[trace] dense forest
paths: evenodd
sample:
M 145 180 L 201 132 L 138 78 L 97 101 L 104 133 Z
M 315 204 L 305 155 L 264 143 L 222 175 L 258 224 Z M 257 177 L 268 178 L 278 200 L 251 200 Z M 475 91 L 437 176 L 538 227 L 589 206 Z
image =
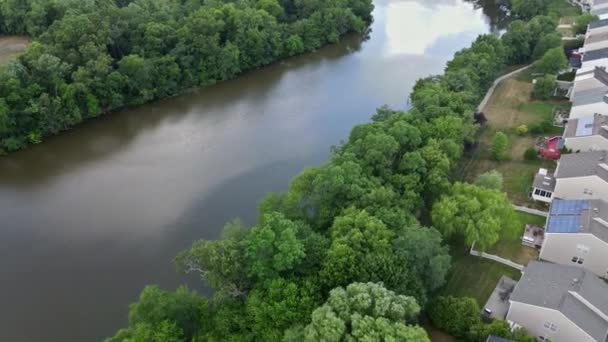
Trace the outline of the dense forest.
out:
M 18 60 L 0 69 L 0 154 L 19 149 L 102 113 L 174 95 L 190 88 L 210 85 L 234 77 L 244 71 L 263 66 L 283 58 L 314 50 L 328 43 L 337 42 L 341 36 L 349 32 L 363 32 L 371 20 L 372 0 L 49 0 L 8 0 L 0 2 L 0 34 L 24 34 L 34 38 L 34 42 Z
M 406 112 L 380 108 L 369 123 L 354 127 L 346 141 L 333 149 L 331 159 L 322 166 L 309 168 L 293 179 L 286 192 L 270 194 L 258 203 L 259 217 L 253 228 L 236 221 L 226 224 L 222 240 L 199 240 L 175 258 L 178 270 L 185 273 L 199 273 L 205 285 L 214 290 L 212 298 L 200 296 L 184 287 L 172 293 L 153 286 L 145 288 L 138 301 L 130 307 L 128 326 L 106 342 L 186 341 L 429 341 L 426 333 L 417 325 L 419 314 L 427 309 L 437 325 L 468 341 L 485 341 L 489 334 L 508 337 L 520 342 L 535 340 L 524 331 L 511 332 L 504 322 L 485 323 L 479 320 L 479 309 L 467 299 L 436 297 L 444 283 L 452 262 L 445 239 L 455 234 L 491 244 L 503 234 L 509 234 L 514 211 L 506 196 L 497 190 L 471 184 L 451 183 L 450 171 L 474 138 L 477 126 L 473 120 L 474 108 L 498 74 L 508 66 L 529 62 L 555 46 L 546 42 L 556 29 L 556 20 L 547 16 L 537 16 L 528 21 L 513 21 L 504 36 L 482 35 L 468 48 L 459 51 L 446 67 L 444 75 L 418 80 L 411 95 L 412 109 Z

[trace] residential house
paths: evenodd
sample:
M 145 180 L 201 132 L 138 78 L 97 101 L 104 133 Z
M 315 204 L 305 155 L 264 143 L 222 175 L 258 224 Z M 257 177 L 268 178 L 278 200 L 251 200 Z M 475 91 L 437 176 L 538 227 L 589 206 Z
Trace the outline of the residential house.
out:
M 523 327 L 540 340 L 550 340 L 554 342 L 588 342 L 607 341 L 608 335 L 608 284 L 583 268 L 579 267 L 535 261 L 531 261 L 525 268 L 519 281 L 509 299 L 510 305 L 506 320 L 514 327 Z
M 555 179 L 555 186 L 552 197 L 560 199 L 603 199 L 608 200 L 608 151 L 593 151 L 587 152 L 563 154 L 558 162 L 553 176 Z
M 586 52 L 608 47 L 608 31 L 603 31 L 603 32 L 587 35 L 582 50 Z
M 563 136 L 564 145 L 571 150 L 583 152 L 589 151 L 608 150 L 608 116 L 600 114 L 595 114 L 595 115 L 569 120 L 566 125 Z
M 589 116 L 598 113 L 604 113 L 608 114 L 608 73 L 604 67 L 597 66 L 592 69 L 585 71 L 579 70 L 576 77 L 570 92 L 570 99 L 572 102 L 572 107 L 569 116 L 570 119 L 576 119 Z
M 560 264 L 583 267 L 601 277 L 606 277 L 608 270 L 608 202 L 601 200 L 560 200 L 556 199 L 552 203 L 545 227 L 544 238 L 540 254 L 540 259 Z
M 588 36 L 601 33 L 604 32 L 608 32 L 608 19 L 604 19 L 602 20 L 598 20 L 590 23 L 588 27 L 586 35 Z
M 604 48 L 597 49 L 590 51 L 585 51 L 582 60 L 582 66 L 579 72 L 583 72 L 592 69 L 597 66 L 608 66 L 608 47 Z
M 538 172 L 534 179 L 533 184 L 533 188 L 531 196 L 534 200 L 543 202 L 547 203 L 551 203 L 553 198 L 553 194 L 555 187 L 556 181 L 553 174 L 549 173 L 547 169 L 541 168 Z

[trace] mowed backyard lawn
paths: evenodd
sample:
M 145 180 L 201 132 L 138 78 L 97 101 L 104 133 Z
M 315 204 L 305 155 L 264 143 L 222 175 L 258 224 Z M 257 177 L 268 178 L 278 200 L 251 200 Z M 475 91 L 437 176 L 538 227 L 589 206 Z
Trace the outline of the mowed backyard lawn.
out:
M 465 153 L 453 175 L 455 180 L 473 182 L 478 175 L 487 171 L 495 169 L 502 173 L 504 180 L 504 190 L 515 204 L 529 206 L 538 205 L 529 200 L 528 195 L 534 176 L 540 167 L 554 169 L 556 162 L 548 160 L 528 161 L 524 159 L 524 154 L 527 148 L 534 147 L 539 138 L 557 135 L 561 135 L 563 129 L 559 127 L 553 127 L 547 132 L 540 134 L 529 133 L 522 136 L 517 134 L 517 127 L 524 125 L 531 127 L 553 119 L 554 111 L 558 108 L 568 109 L 569 101 L 563 100 L 538 101 L 530 99 L 533 88 L 530 72 L 524 72 L 523 74 L 509 78 L 499 84 L 484 111 L 487 121 L 479 130 L 477 139 L 479 144 L 473 149 Z M 490 151 L 492 138 L 498 130 L 504 133 L 509 137 L 509 146 L 508 157 L 502 161 L 497 161 L 492 158 Z
M 484 305 L 500 278 L 505 275 L 517 280 L 521 275 L 520 271 L 493 261 L 469 255 L 468 250 L 460 241 L 451 241 L 451 254 L 453 258 L 453 264 L 442 294 L 447 295 L 472 297 L 476 299 L 480 306 Z M 517 217 L 520 228 L 517 238 L 511 239 L 503 239 L 485 252 L 497 255 L 520 264 L 526 265 L 529 261 L 538 259 L 538 251 L 533 248 L 522 246 L 521 239 L 526 224 L 535 224 L 543 227 L 545 223 L 545 217 L 518 212 Z

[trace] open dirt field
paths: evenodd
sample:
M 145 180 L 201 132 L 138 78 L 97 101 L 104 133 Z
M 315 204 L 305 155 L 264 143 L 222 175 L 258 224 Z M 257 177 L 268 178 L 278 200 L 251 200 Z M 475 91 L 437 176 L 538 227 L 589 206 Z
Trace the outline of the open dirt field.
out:
M 27 46 L 30 42 L 30 39 L 26 37 L 16 36 L 0 36 L 0 65 L 4 64 L 8 62 L 17 56 L 24 51 Z

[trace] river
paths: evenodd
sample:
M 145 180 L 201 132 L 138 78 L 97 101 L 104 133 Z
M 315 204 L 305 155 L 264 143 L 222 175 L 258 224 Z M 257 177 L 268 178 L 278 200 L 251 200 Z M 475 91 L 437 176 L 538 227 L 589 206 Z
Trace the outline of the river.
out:
M 460 0 L 377 0 L 372 29 L 368 37 L 349 36 L 340 43 L 311 54 L 291 59 L 194 93 L 110 115 L 89 122 L 32 148 L 0 158 L 0 341 L 99 341 L 127 323 L 128 303 L 135 301 L 143 286 L 153 283 L 172 289 L 185 282 L 203 291 L 199 280 L 176 274 L 172 264 L 174 255 L 198 238 L 217 239 L 224 223 L 238 216 L 249 224 L 255 222 L 257 200 L 267 192 L 285 190 L 290 179 L 306 166 L 320 164 L 328 158 L 330 146 L 346 138 L 353 125 L 368 121 L 377 107 L 386 104 L 394 108 L 406 108 L 408 95 L 416 79 L 441 72 L 454 52 L 468 45 L 480 34 L 498 30 L 501 22 L 494 5 L 481 7 Z

